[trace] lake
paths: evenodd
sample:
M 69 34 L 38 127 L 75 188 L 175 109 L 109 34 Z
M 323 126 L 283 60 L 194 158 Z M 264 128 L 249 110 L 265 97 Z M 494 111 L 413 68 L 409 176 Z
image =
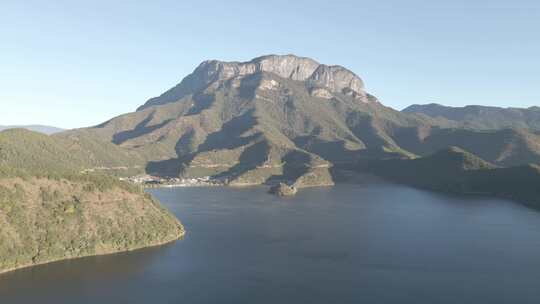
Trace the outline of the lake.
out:
M 0 275 L 0 299 L 1 303 L 299 303 L 540 303 L 540 213 L 503 199 L 450 196 L 387 183 L 367 180 L 359 184 L 340 184 L 334 187 L 303 190 L 294 198 L 280 198 L 266 193 L 267 188 L 261 187 L 239 189 L 218 187 L 153 189 L 149 191 L 181 219 L 187 230 L 185 238 L 168 245 L 126 253 L 58 262 Z

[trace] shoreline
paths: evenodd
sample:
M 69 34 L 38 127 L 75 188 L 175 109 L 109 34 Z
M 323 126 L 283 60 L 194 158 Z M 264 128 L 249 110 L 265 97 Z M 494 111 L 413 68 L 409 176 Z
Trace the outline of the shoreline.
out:
M 338 184 L 350 184 L 361 185 L 367 182 L 386 182 L 394 184 L 422 190 L 432 191 L 436 193 L 461 196 L 466 197 L 489 198 L 494 198 L 507 200 L 532 209 L 540 210 L 535 200 L 522 199 L 519 195 L 507 193 L 487 192 L 459 191 L 454 191 L 442 188 L 420 185 L 413 183 L 401 182 L 382 176 L 370 173 L 349 171 L 352 174 L 346 178 L 338 180 L 332 183 L 323 183 L 315 185 L 307 185 L 296 188 L 300 191 L 304 189 L 322 187 L 332 187 Z M 170 184 L 156 184 L 142 185 L 143 189 L 162 188 L 191 188 L 214 187 L 247 188 L 260 186 L 271 187 L 280 182 L 288 182 L 286 181 L 276 181 L 272 183 L 247 183 L 241 184 L 211 183 L 202 183 L 198 184 L 194 183 Z
M 277 180 L 273 180 L 270 182 L 261 182 L 227 183 L 220 179 L 213 179 L 203 178 L 199 181 L 193 182 L 197 178 L 193 178 L 191 182 L 177 182 L 179 183 L 170 182 L 169 179 L 163 179 L 163 182 L 154 180 L 150 182 L 134 182 L 128 179 L 127 181 L 135 185 L 141 185 L 144 189 L 161 188 L 183 188 L 212 187 L 220 187 L 243 188 L 262 186 L 271 187 L 281 183 L 288 183 L 292 180 L 283 179 Z M 327 182 L 323 182 L 319 184 L 307 184 L 298 186 L 298 190 L 303 189 L 321 187 L 331 187 L 341 183 L 351 183 L 360 184 L 366 180 L 381 179 L 375 175 L 367 173 L 363 173 L 346 170 L 351 175 L 343 179 L 343 177 L 339 178 L 335 181 Z
M 162 246 L 179 240 L 183 238 L 186 234 L 186 230 L 182 229 L 181 231 L 174 239 L 163 241 L 158 242 L 154 244 L 143 246 L 138 246 L 130 248 L 125 250 L 113 251 L 106 251 L 101 253 L 84 255 L 74 257 L 70 257 L 54 259 L 37 263 L 31 263 L 5 269 L 0 269 L 0 277 L 5 274 L 18 270 L 26 268 L 30 268 L 36 266 L 44 265 L 62 261 L 73 260 L 88 257 L 102 256 L 115 254 L 120 253 L 130 252 L 142 249 Z

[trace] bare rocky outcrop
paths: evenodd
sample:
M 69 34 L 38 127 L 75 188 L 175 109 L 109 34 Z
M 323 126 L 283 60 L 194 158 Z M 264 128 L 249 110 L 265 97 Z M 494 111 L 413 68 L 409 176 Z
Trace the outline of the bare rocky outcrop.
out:
M 360 96 L 365 96 L 364 88 L 365 89 L 363 81 L 357 76 L 346 68 L 339 66 L 335 66 L 319 65 L 312 75 L 309 80 L 318 85 L 329 89 L 334 92 L 349 94 L 354 94 Z
M 310 92 L 310 94 L 311 96 L 325 99 L 329 99 L 333 98 L 333 95 L 327 90 L 323 88 L 313 88 Z
M 335 65 L 331 66 L 320 64 L 313 59 L 291 55 L 269 55 L 260 57 L 247 62 L 226 62 L 215 60 L 204 61 L 178 85 L 160 96 L 149 100 L 137 110 L 142 110 L 151 106 L 164 104 L 177 101 L 187 95 L 197 93 L 212 84 L 232 79 L 260 73 L 271 73 L 283 78 L 307 83 L 305 85 L 325 88 L 331 92 L 350 95 L 367 103 L 372 101 L 366 98 L 363 81 L 355 74 L 346 68 Z

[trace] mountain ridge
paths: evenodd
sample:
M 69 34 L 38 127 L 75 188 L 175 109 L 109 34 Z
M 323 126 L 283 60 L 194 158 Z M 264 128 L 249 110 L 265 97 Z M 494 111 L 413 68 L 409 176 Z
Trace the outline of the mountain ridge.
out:
M 371 173 L 390 180 L 396 182 L 420 188 L 459 194 L 496 196 L 512 199 L 535 208 L 540 208 L 540 167 L 536 164 L 529 164 L 512 167 L 498 167 L 463 149 L 454 147 L 450 147 L 420 158 L 405 160 L 381 160 L 373 162 L 359 164 L 358 170 Z
M 42 125 L 37 124 L 33 125 L 0 125 L 0 131 L 6 130 L 9 129 L 26 129 L 32 131 L 39 132 L 47 135 L 51 135 L 57 133 L 65 131 L 65 129 L 59 128 L 52 126 Z
M 433 117 L 441 117 L 455 122 L 465 127 L 482 129 L 521 128 L 540 131 L 540 107 L 533 106 L 528 108 L 523 108 L 509 107 L 505 108 L 492 106 L 473 105 L 469 105 L 461 107 L 453 107 L 432 103 L 430 104 L 414 104 L 402 110 L 405 113 L 418 113 Z

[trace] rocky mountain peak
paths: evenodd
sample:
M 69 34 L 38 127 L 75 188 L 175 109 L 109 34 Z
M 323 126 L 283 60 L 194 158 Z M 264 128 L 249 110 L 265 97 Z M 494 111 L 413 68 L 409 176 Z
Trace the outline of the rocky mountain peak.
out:
M 280 77 L 297 81 L 306 81 L 312 77 L 314 73 L 321 65 L 313 59 L 291 55 L 268 55 L 255 58 L 247 62 L 226 62 L 214 60 L 205 61 L 193 72 L 205 85 L 220 80 L 226 80 L 236 77 L 240 77 L 263 72 L 272 73 Z
M 150 106 L 175 102 L 187 95 L 195 93 L 209 86 L 210 84 L 235 78 L 239 78 L 263 72 L 274 74 L 282 78 L 305 82 L 313 87 L 322 87 L 332 92 L 345 94 L 355 97 L 365 97 L 364 82 L 355 74 L 342 66 L 327 66 L 309 58 L 292 55 L 268 55 L 259 57 L 246 62 L 227 62 L 215 60 L 204 61 L 195 69 L 193 73 L 184 78 L 181 83 L 158 97 L 150 99 L 146 104 L 138 109 L 141 110 Z
M 365 95 L 364 91 L 365 87 L 363 82 L 357 75 L 345 68 L 340 66 L 329 66 L 323 64 L 319 65 L 310 78 L 314 82 L 329 89 L 334 92 L 360 94 Z
M 251 63 L 257 66 L 257 70 L 267 72 L 273 73 L 283 78 L 287 78 L 298 81 L 306 81 L 314 72 L 320 64 L 312 59 L 304 57 L 298 57 L 294 55 L 269 55 L 267 56 L 259 57 L 252 60 Z

